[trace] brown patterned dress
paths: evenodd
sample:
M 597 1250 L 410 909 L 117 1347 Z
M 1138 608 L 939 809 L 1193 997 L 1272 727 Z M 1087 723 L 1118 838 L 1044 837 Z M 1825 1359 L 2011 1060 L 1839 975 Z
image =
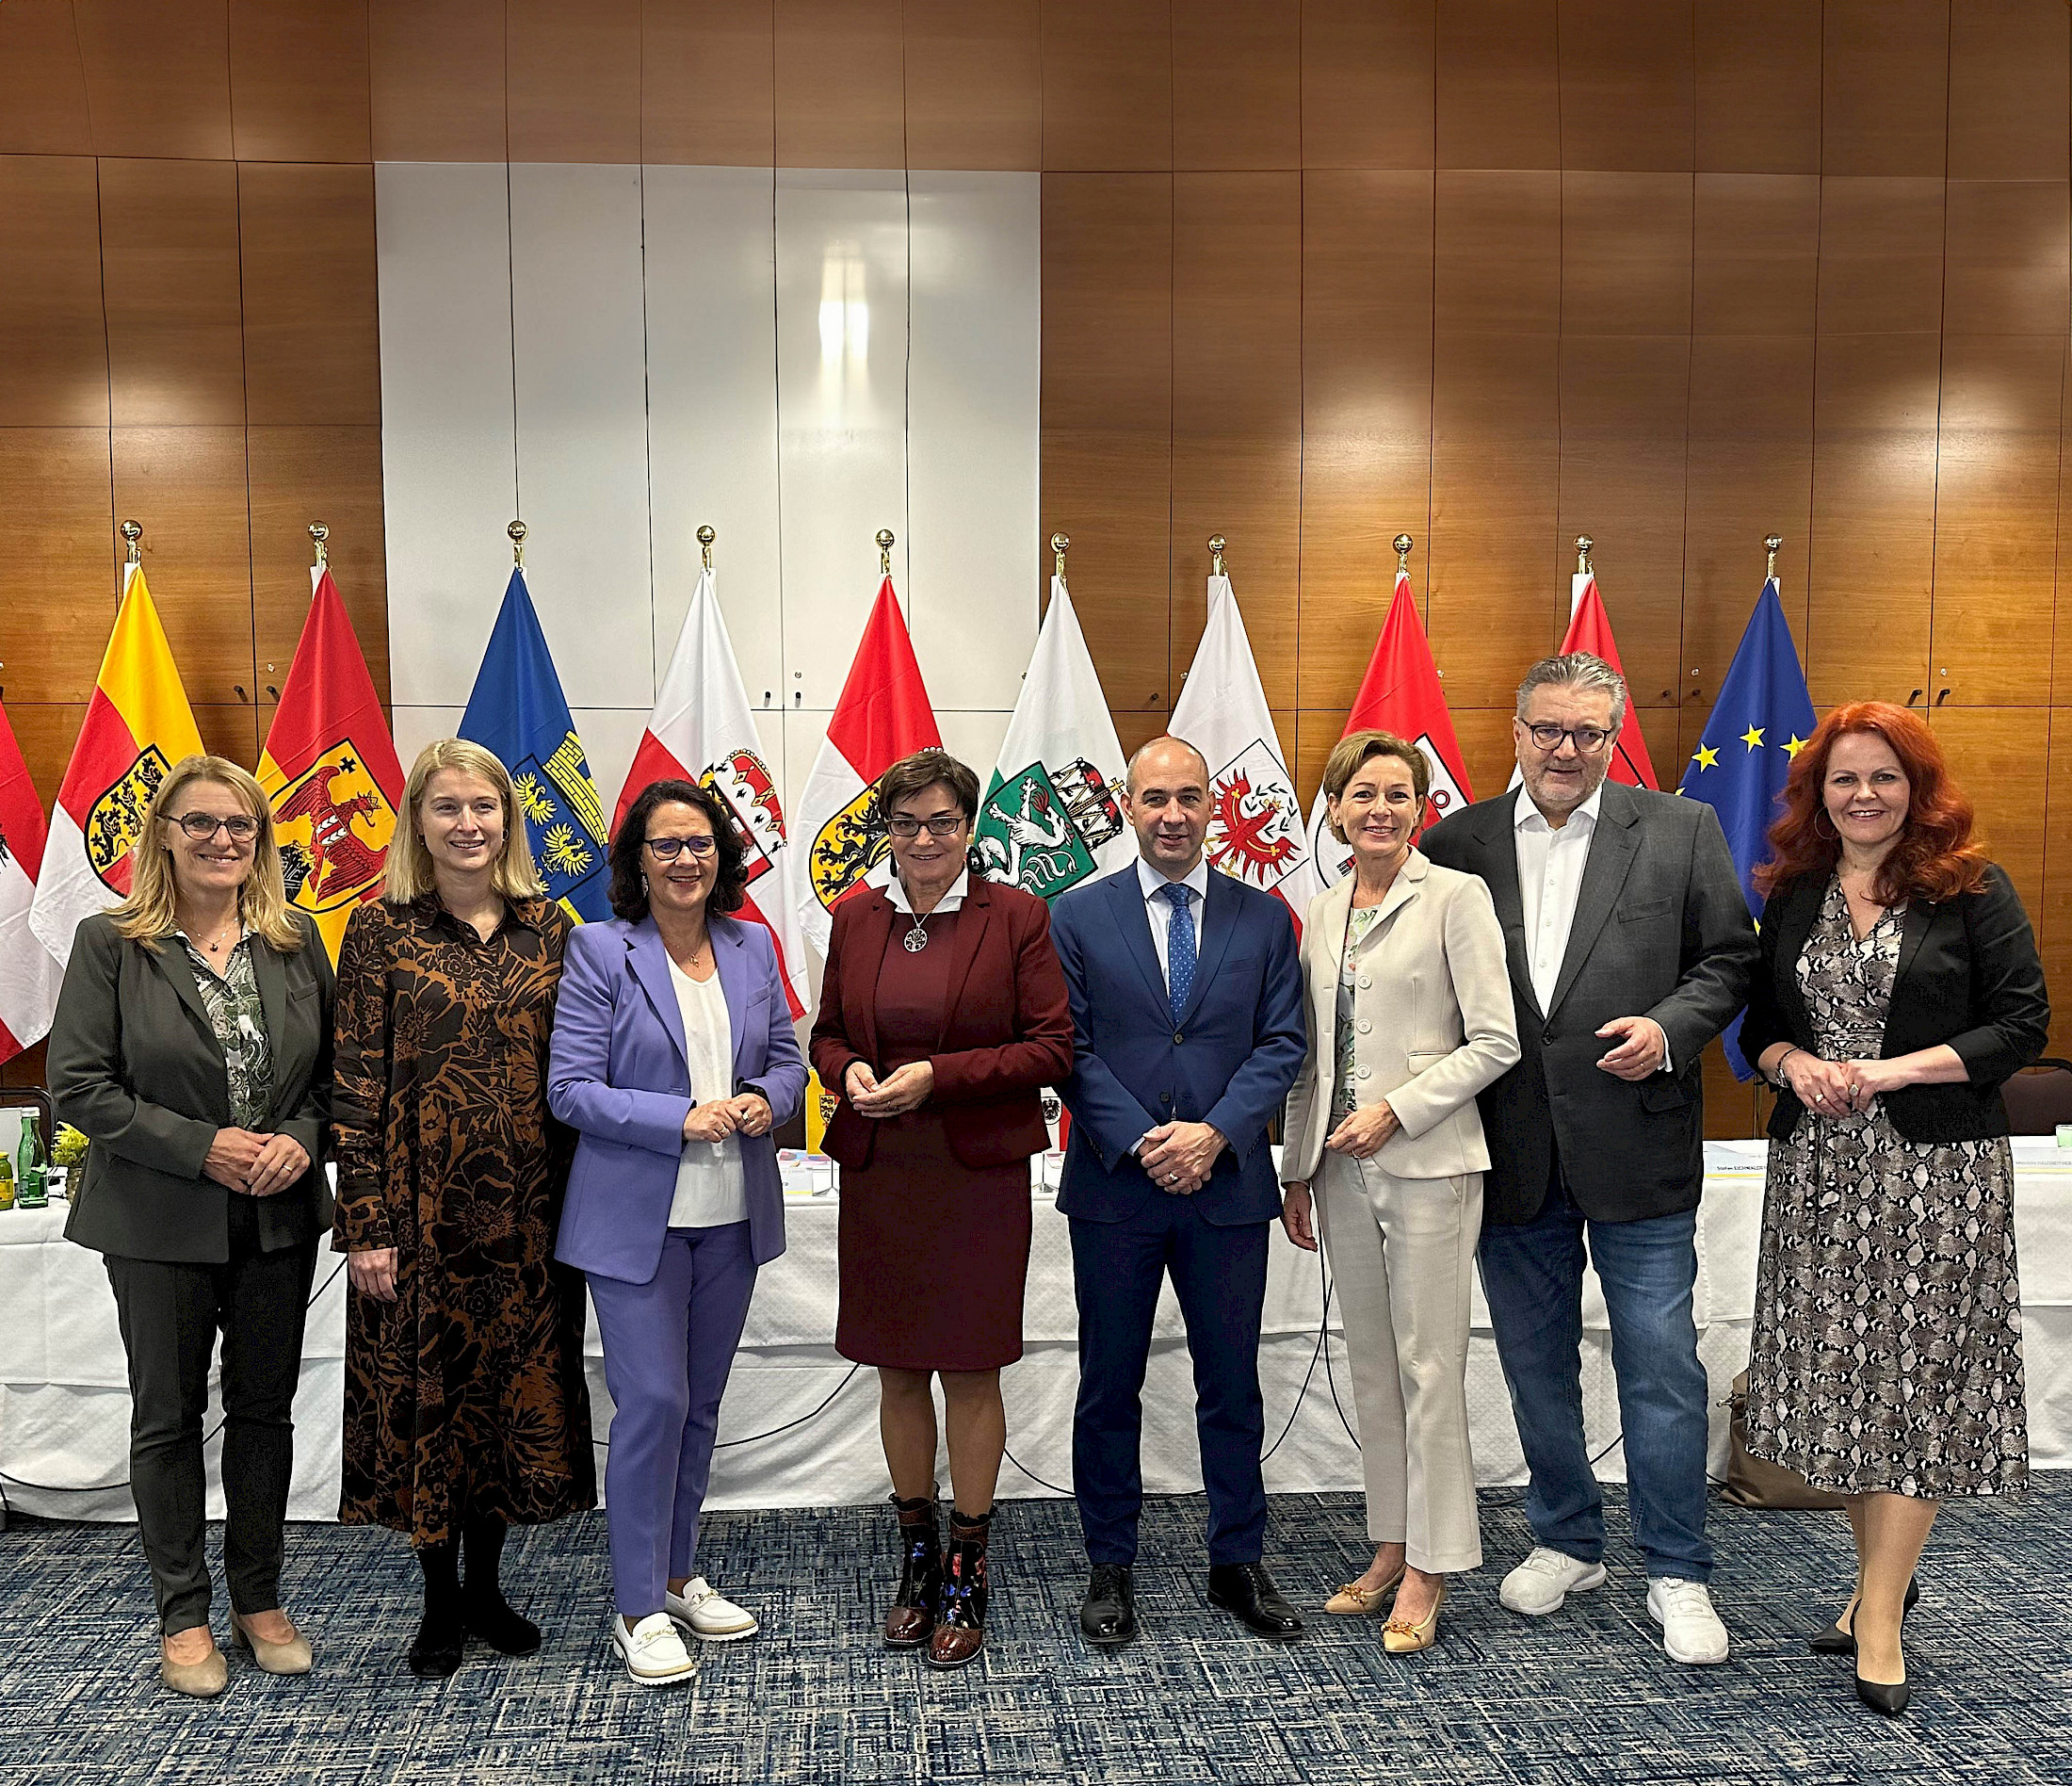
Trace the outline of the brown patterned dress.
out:
M 538 1524 L 595 1504 L 595 1473 L 582 1352 L 583 1278 L 552 1258 L 574 1137 L 547 1116 L 545 1083 L 551 1027 L 570 918 L 546 900 L 516 901 L 487 942 L 429 897 L 404 907 L 372 901 L 351 916 L 339 966 L 334 1096 L 339 1173 L 333 1249 L 397 1248 L 397 1302 L 348 1297 L 342 1520 L 406 1530 L 419 1548 L 452 1541 L 464 1514 Z

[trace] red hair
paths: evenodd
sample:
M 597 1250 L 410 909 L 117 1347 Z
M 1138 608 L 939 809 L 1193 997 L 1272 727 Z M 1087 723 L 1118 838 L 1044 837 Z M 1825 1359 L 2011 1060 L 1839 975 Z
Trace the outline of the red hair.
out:
M 1933 731 L 1914 710 L 1883 702 L 1864 701 L 1833 707 L 1792 760 L 1781 802 L 1783 812 L 1768 832 L 1773 859 L 1755 869 L 1756 885 L 1766 894 L 1786 882 L 1831 871 L 1841 853 L 1831 821 L 1824 821 L 1824 784 L 1834 745 L 1846 734 L 1876 734 L 1890 746 L 1910 784 L 1910 806 L 1898 839 L 1880 867 L 1871 893 L 1880 903 L 1893 905 L 1913 898 L 1939 902 L 1982 887 L 1988 857 L 1972 837 L 1974 806 L 1951 779 L 1946 757 Z

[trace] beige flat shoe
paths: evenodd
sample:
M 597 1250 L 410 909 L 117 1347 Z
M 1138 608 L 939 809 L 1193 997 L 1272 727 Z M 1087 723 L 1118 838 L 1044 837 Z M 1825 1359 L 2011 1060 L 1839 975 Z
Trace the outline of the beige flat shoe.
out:
M 249 1629 L 235 1611 L 231 1618 L 233 1641 L 239 1647 L 249 1651 L 261 1670 L 274 1675 L 290 1676 L 306 1674 L 311 1670 L 313 1660 L 311 1646 L 298 1629 L 287 1641 L 277 1643 L 268 1641 Z
M 1344 1584 L 1326 1601 L 1324 1610 L 1329 1614 L 1338 1616 L 1366 1616 L 1380 1611 L 1384 1599 L 1402 1580 L 1403 1567 L 1400 1565 L 1395 1574 L 1372 1589 L 1361 1588 L 1356 1582 Z
M 1443 1579 L 1431 1612 L 1424 1619 L 1416 1623 L 1392 1617 L 1384 1625 L 1383 1634 L 1384 1649 L 1390 1654 L 1405 1654 L 1420 1652 L 1431 1648 L 1435 1640 L 1440 1613 L 1448 1596 L 1447 1583 Z
M 200 1662 L 183 1663 L 172 1661 L 161 1639 L 160 1680 L 172 1691 L 198 1698 L 212 1698 L 222 1694 L 227 1684 L 227 1664 L 221 1651 L 211 1642 L 207 1654 Z

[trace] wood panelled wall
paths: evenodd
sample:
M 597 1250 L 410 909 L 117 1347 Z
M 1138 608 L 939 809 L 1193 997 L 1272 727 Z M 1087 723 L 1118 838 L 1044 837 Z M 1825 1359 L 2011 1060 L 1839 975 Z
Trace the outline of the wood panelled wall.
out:
M 2068 364 L 2072 32 L 2064 0 L 7 0 L 0 29 L 0 681 L 47 799 L 54 792 L 111 612 L 119 514 L 144 519 L 154 582 L 209 738 L 250 761 L 299 617 L 308 519 L 333 523 L 339 576 L 378 671 L 384 645 L 370 159 L 543 160 L 1044 170 L 1044 523 L 1073 534 L 1072 584 L 1125 740 L 1159 727 L 1201 628 L 1206 535 L 1218 529 L 1305 798 L 1370 651 L 1401 528 L 1479 790 L 1503 783 L 1511 685 L 1561 635 L 1574 534 L 1588 531 L 1658 765 L 1674 775 L 1695 741 L 1760 581 L 1762 534 L 1783 532 L 1785 595 L 1819 704 L 1865 695 L 1926 702 L 2042 932 L 2072 1054 L 2072 641 L 2058 660 Z M 1723 1128 L 1752 1116 L 1744 1092 L 1714 1100 Z

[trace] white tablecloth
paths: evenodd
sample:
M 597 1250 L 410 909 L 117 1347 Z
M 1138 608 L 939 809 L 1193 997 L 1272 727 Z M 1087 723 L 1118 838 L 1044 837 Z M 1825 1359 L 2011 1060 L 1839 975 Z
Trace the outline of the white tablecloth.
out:
M 721 1507 L 863 1503 L 886 1494 L 874 1377 L 834 1355 L 836 1199 L 826 1162 L 790 1162 L 786 1254 L 763 1271 L 723 1406 L 710 1502 Z M 15 1508 L 56 1517 L 129 1519 L 126 1453 L 129 1397 L 112 1299 L 99 1257 L 62 1242 L 62 1204 L 42 1211 L 0 1211 L 0 1477 Z M 1357 1489 L 1361 1485 L 1345 1358 L 1335 1302 L 1325 1352 L 1318 1344 L 1322 1282 L 1318 1258 L 1273 1239 L 1260 1361 L 1267 1414 L 1269 1491 Z M 2017 1140 L 2017 1217 L 2032 1461 L 2038 1468 L 2072 1466 L 2072 1152 Z M 1076 1320 L 1066 1221 L 1039 1189 L 1025 1322 L 1026 1357 L 1003 1375 L 1012 1462 L 1002 1471 L 1003 1496 L 1062 1492 L 1070 1480 L 1070 1426 L 1076 1387 Z M 1726 1385 L 1746 1361 L 1762 1189 L 1763 1143 L 1709 1143 L 1695 1296 L 1703 1356 L 1714 1388 L 1713 1465 L 1724 1462 Z M 321 1253 L 297 1406 L 297 1462 L 289 1512 L 298 1519 L 332 1518 L 337 1504 L 345 1281 L 340 1256 Z M 1163 1297 L 1144 1397 L 1144 1480 L 1152 1494 L 1200 1488 L 1189 1359 L 1170 1286 Z M 1487 1486 L 1521 1480 L 1521 1458 L 1479 1290 L 1468 1382 L 1478 1474 Z M 1592 1278 L 1586 1291 L 1583 1390 L 1593 1450 L 1612 1445 L 1598 1468 L 1607 1480 L 1624 1479 L 1618 1418 L 1602 1301 Z M 590 1378 L 598 1437 L 607 1437 L 610 1410 L 591 1321 Z M 211 1443 L 211 1514 L 220 1515 L 216 1444 Z M 1058 1161 L 1042 1161 L 1054 1185 Z

